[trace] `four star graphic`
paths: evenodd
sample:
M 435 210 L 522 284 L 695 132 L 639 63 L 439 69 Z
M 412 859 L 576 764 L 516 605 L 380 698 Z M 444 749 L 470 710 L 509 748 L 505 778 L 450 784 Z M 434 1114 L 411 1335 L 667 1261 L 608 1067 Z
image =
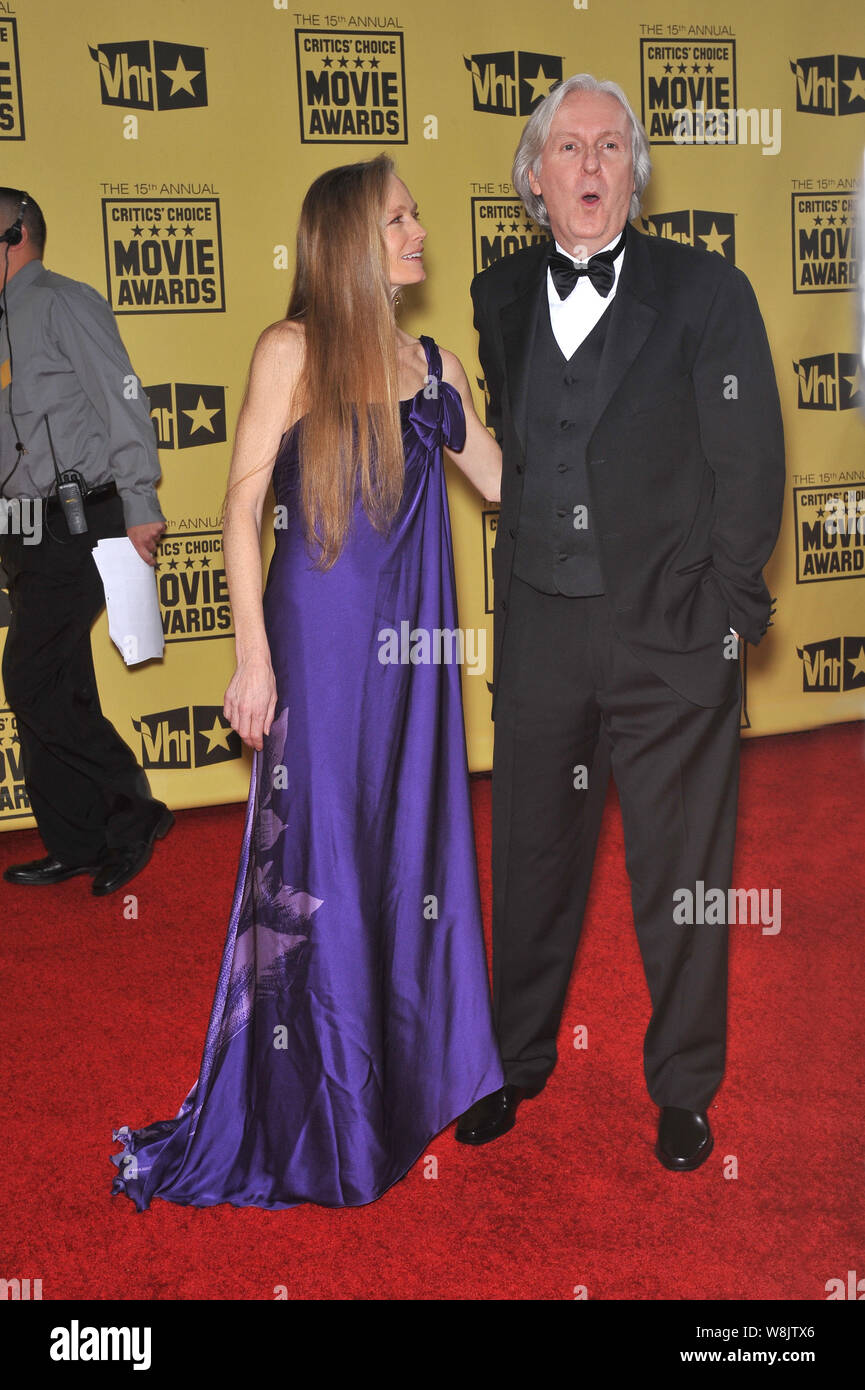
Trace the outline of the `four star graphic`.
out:
M 187 70 L 183 63 L 182 57 L 178 54 L 175 70 L 161 70 L 162 74 L 170 79 L 172 84 L 169 96 L 173 96 L 179 91 L 187 91 L 192 97 L 196 95 L 193 86 L 194 79 L 200 75 L 200 70 Z
M 215 433 L 212 423 L 213 416 L 219 413 L 220 407 L 209 409 L 204 404 L 203 397 L 200 393 L 194 410 L 183 409 L 182 413 L 191 421 L 189 433 L 191 434 L 203 429 L 211 433 Z

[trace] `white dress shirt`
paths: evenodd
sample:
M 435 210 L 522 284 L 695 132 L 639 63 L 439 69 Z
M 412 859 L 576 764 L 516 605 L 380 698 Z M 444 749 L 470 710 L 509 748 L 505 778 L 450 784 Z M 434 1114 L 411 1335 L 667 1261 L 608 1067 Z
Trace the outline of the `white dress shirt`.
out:
M 588 276 L 581 276 L 567 299 L 561 300 L 548 268 L 547 285 L 551 325 L 554 336 L 565 358 L 571 357 L 598 322 L 615 295 L 627 243 L 613 262 L 615 280 L 606 298 L 598 293 Z M 576 266 L 577 260 L 556 241 L 556 249 Z M 598 249 L 602 252 L 613 248 L 620 239 L 621 230 L 607 245 Z

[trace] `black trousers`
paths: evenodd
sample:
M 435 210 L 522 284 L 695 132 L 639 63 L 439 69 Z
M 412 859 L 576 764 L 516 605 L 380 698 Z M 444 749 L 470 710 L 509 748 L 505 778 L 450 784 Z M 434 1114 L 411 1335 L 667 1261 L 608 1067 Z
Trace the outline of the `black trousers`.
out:
M 726 891 L 731 879 L 737 808 L 740 698 L 738 668 L 726 703 L 716 709 L 696 706 L 677 694 L 637 659 L 615 633 L 606 596 L 579 598 L 542 594 L 513 576 L 496 706 L 493 782 L 493 1007 L 507 1081 L 521 1085 L 541 1084 L 555 1066 L 557 1033 L 579 938 L 610 770 L 615 778 L 621 806 L 633 915 L 652 1006 L 644 1047 L 645 1077 L 654 1103 L 702 1111 L 712 1099 L 723 1075 L 726 1038 L 727 926 L 678 924 L 674 920 L 675 890 L 703 884 Z
M 8 579 L 11 616 L 1 667 L 7 703 L 16 716 L 26 788 L 47 853 L 70 865 L 92 864 L 105 847 L 121 847 L 147 837 L 166 807 L 151 796 L 148 782 L 132 751 L 102 712 L 92 660 L 91 628 L 105 604 L 103 585 L 90 551 L 99 538 L 125 535 L 122 504 L 116 496 L 85 504 L 89 530 L 84 536 L 69 537 L 63 516 L 48 517 L 40 545 L 25 545 L 20 536 L 0 536 L 0 555 Z

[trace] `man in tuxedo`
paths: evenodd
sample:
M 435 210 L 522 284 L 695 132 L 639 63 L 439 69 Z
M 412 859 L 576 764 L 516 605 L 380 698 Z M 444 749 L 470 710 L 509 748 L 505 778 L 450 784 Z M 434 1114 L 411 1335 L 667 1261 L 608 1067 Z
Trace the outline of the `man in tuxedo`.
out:
M 493 1003 L 507 1084 L 460 1117 L 457 1139 L 483 1145 L 513 1127 L 519 1102 L 539 1094 L 556 1061 L 556 1036 L 576 951 L 610 765 L 621 804 L 634 919 L 652 1005 L 643 1054 L 649 1094 L 660 1110 L 656 1156 L 669 1170 L 695 1170 L 714 1144 L 706 1112 L 723 1076 L 726 1030 L 727 925 L 684 925 L 674 919 L 675 890 L 730 887 L 736 818 L 740 695 L 738 639 L 759 643 L 770 621 L 771 601 L 762 576 L 780 527 L 784 482 L 783 437 L 777 389 L 763 321 L 747 277 L 718 254 L 643 235 L 632 227 L 650 171 L 648 137 L 619 86 L 582 74 L 563 82 L 529 118 L 514 160 L 514 183 L 531 216 L 550 229 L 555 242 L 525 249 L 489 267 L 472 282 L 480 358 L 489 391 L 490 417 L 503 448 L 502 500 L 494 556 Z

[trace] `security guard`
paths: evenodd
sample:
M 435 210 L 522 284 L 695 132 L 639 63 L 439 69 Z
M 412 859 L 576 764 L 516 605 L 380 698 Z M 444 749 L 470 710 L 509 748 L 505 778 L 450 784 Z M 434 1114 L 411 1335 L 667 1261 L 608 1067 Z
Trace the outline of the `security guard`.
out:
M 161 473 L 149 411 L 107 303 L 93 288 L 46 270 L 42 261 L 46 231 L 41 209 L 26 192 L 0 187 L 0 543 L 12 614 L 1 667 L 7 703 L 16 716 L 26 788 L 47 856 L 5 869 L 4 880 L 19 885 L 52 884 L 83 873 L 93 875 L 92 893 L 100 897 L 124 885 L 148 863 L 155 840 L 169 832 L 175 818 L 165 804 L 152 797 L 147 779 L 133 753 L 101 711 L 92 658 L 91 626 L 105 605 L 104 589 L 91 552 L 99 539 L 128 535 L 138 553 L 152 566 L 165 523 L 154 489 Z M 71 488 L 72 506 L 60 502 L 58 478 L 77 473 L 81 485 Z M 14 525 L 34 510 L 42 527 Z M 75 526 L 75 509 L 86 519 L 86 531 Z

